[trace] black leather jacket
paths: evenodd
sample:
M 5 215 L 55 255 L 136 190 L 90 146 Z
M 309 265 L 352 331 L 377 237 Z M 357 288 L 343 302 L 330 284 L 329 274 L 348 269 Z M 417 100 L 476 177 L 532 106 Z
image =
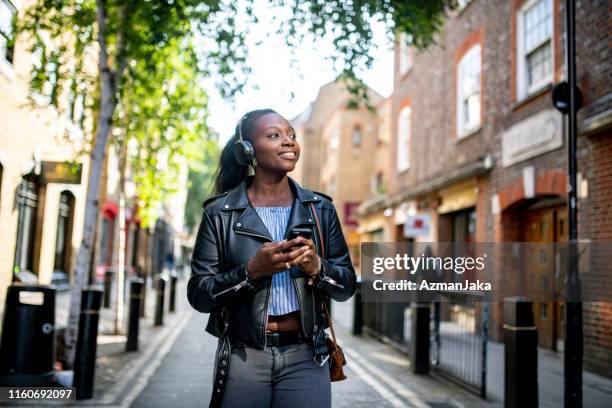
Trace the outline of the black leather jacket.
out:
M 204 213 L 197 235 L 191 263 L 192 271 L 187 290 L 188 299 L 193 308 L 203 313 L 211 313 L 205 330 L 219 338 L 223 332 L 223 316 L 227 311 L 228 321 L 227 335 L 231 343 L 261 349 L 265 349 L 265 326 L 271 281 L 271 276 L 252 282 L 246 278 L 245 268 L 248 261 L 266 241 L 274 241 L 248 199 L 246 188 L 252 181 L 253 176 L 248 176 L 241 184 L 226 193 L 212 197 L 204 202 Z M 289 176 L 289 183 L 295 198 L 293 202 L 285 235 L 293 228 L 299 226 L 312 228 L 312 237 L 320 256 L 321 251 L 315 223 L 309 203 L 314 203 L 321 226 L 325 248 L 325 259 L 321 258 L 322 270 L 314 286 L 307 284 L 307 276 L 297 268 L 292 268 L 292 276 L 299 300 L 301 324 L 305 338 L 313 339 L 315 323 L 318 327 L 328 327 L 321 313 L 322 307 L 320 299 L 330 297 L 338 301 L 345 301 L 354 294 L 356 287 L 356 277 L 347 246 L 335 208 L 329 197 L 302 187 Z

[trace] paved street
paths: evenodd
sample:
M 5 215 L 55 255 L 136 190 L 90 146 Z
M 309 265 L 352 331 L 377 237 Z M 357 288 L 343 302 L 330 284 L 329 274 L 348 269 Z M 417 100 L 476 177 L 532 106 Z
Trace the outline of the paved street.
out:
M 389 347 L 367 336 L 360 338 L 352 336 L 347 329 L 350 303 L 346 304 L 334 304 L 333 309 L 337 322 L 337 331 L 348 361 L 345 371 L 349 379 L 332 385 L 334 407 L 361 407 L 365 406 L 386 407 L 485 407 L 496 405 L 481 400 L 461 389 L 428 376 L 417 376 L 410 373 L 410 364 L 406 357 Z M 211 390 L 213 362 L 213 357 L 216 346 L 216 339 L 203 331 L 207 316 L 196 313 L 179 336 L 157 371 L 143 391 L 133 403 L 131 407 L 166 407 L 170 406 L 193 407 L 207 406 Z

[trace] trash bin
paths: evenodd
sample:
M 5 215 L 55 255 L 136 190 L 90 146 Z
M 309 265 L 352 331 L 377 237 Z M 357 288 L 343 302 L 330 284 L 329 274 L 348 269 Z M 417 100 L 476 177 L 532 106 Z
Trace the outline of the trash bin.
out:
M 55 295 L 55 288 L 48 285 L 14 284 L 8 288 L 3 323 L 2 338 L 0 344 L 0 385 L 4 386 L 11 385 L 21 386 L 44 385 L 53 382 L 55 373 L 54 369 Z

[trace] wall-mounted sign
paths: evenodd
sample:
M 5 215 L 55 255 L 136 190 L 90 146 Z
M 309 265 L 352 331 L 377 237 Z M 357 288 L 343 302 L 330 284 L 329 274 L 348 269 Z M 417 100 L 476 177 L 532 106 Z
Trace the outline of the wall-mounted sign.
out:
M 362 202 L 346 202 L 344 205 L 344 222 L 345 226 L 354 227 L 358 227 L 358 215 L 357 211 L 359 206 Z
M 415 215 L 408 215 L 405 220 L 404 227 L 403 231 L 404 237 L 408 238 L 425 237 L 429 236 L 430 232 L 431 222 L 431 216 L 426 213 L 419 213 Z
M 550 109 L 535 114 L 515 124 L 503 133 L 502 138 L 502 163 L 503 167 L 507 167 L 516 163 L 536 156 L 561 147 L 563 144 L 563 138 L 562 127 L 563 117 L 561 113 L 554 109 Z
M 42 165 L 41 178 L 44 183 L 78 184 L 81 184 L 82 164 L 78 163 L 42 161 Z

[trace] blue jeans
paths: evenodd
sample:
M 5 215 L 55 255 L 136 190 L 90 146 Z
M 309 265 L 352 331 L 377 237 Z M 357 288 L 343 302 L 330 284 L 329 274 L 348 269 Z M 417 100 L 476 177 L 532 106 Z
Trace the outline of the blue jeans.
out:
M 231 355 L 229 374 L 221 406 L 225 408 L 254 408 L 283 407 L 302 408 L 315 407 L 320 408 L 331 407 L 331 387 L 329 365 L 328 361 L 321 367 L 313 361 L 313 344 L 301 343 L 284 346 L 268 346 L 263 350 L 233 345 Z

